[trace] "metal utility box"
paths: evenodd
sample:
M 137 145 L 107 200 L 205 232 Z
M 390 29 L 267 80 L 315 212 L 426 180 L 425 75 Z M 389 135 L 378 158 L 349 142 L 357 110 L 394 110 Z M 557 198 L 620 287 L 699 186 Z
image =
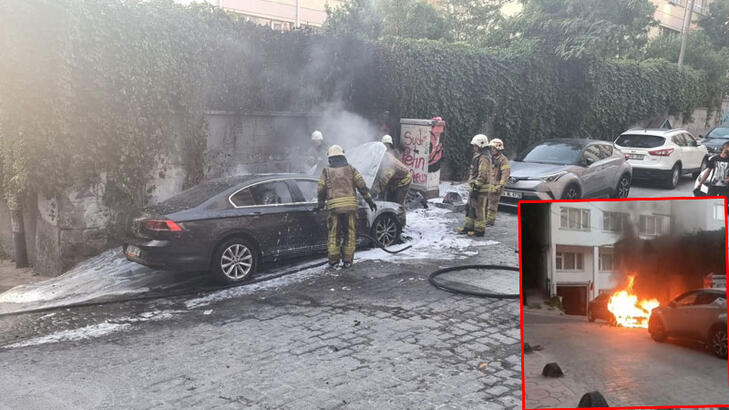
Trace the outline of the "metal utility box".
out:
M 427 198 L 434 198 L 439 197 L 440 171 L 440 165 L 442 160 L 443 148 L 440 138 L 446 123 L 439 117 L 428 120 L 422 119 L 400 119 L 401 126 L 400 143 L 403 151 L 402 156 L 402 162 L 411 170 L 413 181 L 411 188 L 420 191 Z

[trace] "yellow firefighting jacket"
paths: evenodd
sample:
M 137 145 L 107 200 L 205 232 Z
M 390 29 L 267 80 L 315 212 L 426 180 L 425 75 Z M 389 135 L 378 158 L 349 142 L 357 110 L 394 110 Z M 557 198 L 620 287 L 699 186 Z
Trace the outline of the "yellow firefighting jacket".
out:
M 373 188 L 373 192 L 376 196 L 385 191 L 388 185 L 392 185 L 398 188 L 408 185 L 412 182 L 412 176 L 408 167 L 407 167 L 393 155 L 388 151 L 383 158 L 382 163 L 379 169 Z
M 483 153 L 479 153 L 473 157 L 469 182 L 469 191 L 475 190 L 480 193 L 486 193 L 495 192 L 497 187 L 493 182 L 492 162 L 490 156 Z
M 493 171 L 492 179 L 493 183 L 497 186 L 497 189 L 503 189 L 507 183 L 510 176 L 510 163 L 508 159 L 502 152 L 498 152 L 497 154 L 492 157 L 492 173 Z
M 365 182 L 361 174 L 352 165 L 347 165 L 336 167 L 328 167 L 323 170 L 318 183 L 318 198 L 319 206 L 323 207 L 326 201 L 326 208 L 336 214 L 352 212 L 356 212 L 358 208 L 358 203 L 355 190 L 359 191 L 362 196 L 370 203 L 372 200 Z

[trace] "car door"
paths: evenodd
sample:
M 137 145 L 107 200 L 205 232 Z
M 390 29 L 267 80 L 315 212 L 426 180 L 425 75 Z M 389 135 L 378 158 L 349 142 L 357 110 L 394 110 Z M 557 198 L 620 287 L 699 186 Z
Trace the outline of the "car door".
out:
M 604 175 L 599 171 L 602 165 L 603 165 L 600 160 L 600 150 L 598 144 L 592 144 L 585 148 L 581 155 L 579 166 L 582 167 L 582 171 L 583 197 L 591 197 L 598 193 L 602 190 L 606 183 L 604 180 Z
M 328 214 L 326 210 L 314 210 L 317 203 L 318 180 L 307 178 L 299 178 L 287 180 L 295 196 L 296 203 L 290 212 L 289 216 L 292 234 L 290 238 L 290 243 L 292 251 L 298 254 L 303 254 L 320 251 L 326 249 L 328 232 L 327 227 L 327 216 Z
M 722 311 L 726 312 L 725 307 L 714 303 L 721 295 L 713 292 L 700 292 L 698 295 L 694 304 L 690 309 L 687 309 L 687 318 L 688 322 L 691 326 L 687 333 L 692 337 L 699 339 L 704 337 L 709 329 L 718 313 Z
M 691 165 L 686 168 L 696 169 L 700 168 L 702 162 L 704 158 L 705 154 L 703 146 L 699 144 L 698 140 L 693 136 L 689 133 L 684 134 L 684 138 L 687 143 L 687 150 L 690 156 L 691 160 Z
M 698 292 L 689 292 L 676 298 L 664 312 L 665 323 L 664 324 L 667 332 L 674 335 L 684 336 L 690 333 L 693 326 L 691 322 L 692 314 L 692 310 L 698 296 Z
M 612 193 L 617 186 L 618 180 L 620 176 L 621 165 L 625 158 L 615 154 L 615 149 L 612 145 L 606 144 L 599 144 L 600 154 L 600 159 L 597 172 L 602 173 L 605 183 L 602 190 L 603 193 L 608 194 Z
M 683 133 L 672 135 L 671 140 L 675 145 L 674 150 L 678 154 L 676 159 L 682 163 L 682 169 L 688 169 L 692 168 L 692 164 L 691 153 L 687 142 Z
M 233 205 L 232 213 L 237 217 L 235 221 L 239 226 L 244 226 L 251 232 L 261 248 L 262 257 L 268 260 L 277 260 L 290 254 L 290 240 L 291 234 L 288 216 L 295 204 L 290 190 L 285 181 L 275 180 L 254 184 L 237 191 L 230 197 L 230 201 Z

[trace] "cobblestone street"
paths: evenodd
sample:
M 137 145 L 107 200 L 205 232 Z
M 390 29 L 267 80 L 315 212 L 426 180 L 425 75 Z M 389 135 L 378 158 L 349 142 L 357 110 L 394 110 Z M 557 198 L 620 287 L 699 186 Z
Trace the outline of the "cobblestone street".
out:
M 460 260 L 366 260 L 347 271 L 312 270 L 280 284 L 227 290 L 202 298 L 129 303 L 0 318 L 0 360 L 5 364 L 0 372 L 0 408 L 179 408 L 183 407 L 316 408 L 521 408 L 521 387 L 518 301 L 462 297 L 441 291 L 428 284 L 427 274 L 439 267 L 467 263 L 517 264 L 515 215 L 501 215 L 490 237 L 474 241 L 470 250 L 480 253 Z M 99 337 L 76 338 L 65 332 L 76 329 L 101 330 Z
M 541 313 L 524 311 L 524 328 L 525 342 L 544 349 L 525 355 L 525 374 L 526 408 L 576 407 L 583 394 L 596 390 L 601 392 L 611 406 L 726 405 L 729 401 L 729 383 L 727 379 L 727 362 L 704 351 L 700 345 L 682 342 L 658 343 L 652 340 L 646 329 L 615 328 L 603 323 L 589 323 L 583 317 L 561 316 L 551 313 Z M 565 375 L 560 378 L 546 378 L 541 375 L 543 367 L 550 362 L 558 363 Z

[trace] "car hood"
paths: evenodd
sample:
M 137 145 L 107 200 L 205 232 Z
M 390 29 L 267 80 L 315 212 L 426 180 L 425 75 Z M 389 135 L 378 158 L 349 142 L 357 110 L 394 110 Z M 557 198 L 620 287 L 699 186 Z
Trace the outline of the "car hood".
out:
M 347 161 L 362 174 L 368 189 L 372 189 L 379 168 L 387 149 L 385 145 L 378 141 L 363 144 L 350 149 L 346 153 Z
M 529 162 L 511 161 L 511 171 L 510 176 L 519 179 L 528 179 L 544 177 L 554 174 L 561 171 L 567 171 L 572 165 L 567 165 L 549 164 Z

